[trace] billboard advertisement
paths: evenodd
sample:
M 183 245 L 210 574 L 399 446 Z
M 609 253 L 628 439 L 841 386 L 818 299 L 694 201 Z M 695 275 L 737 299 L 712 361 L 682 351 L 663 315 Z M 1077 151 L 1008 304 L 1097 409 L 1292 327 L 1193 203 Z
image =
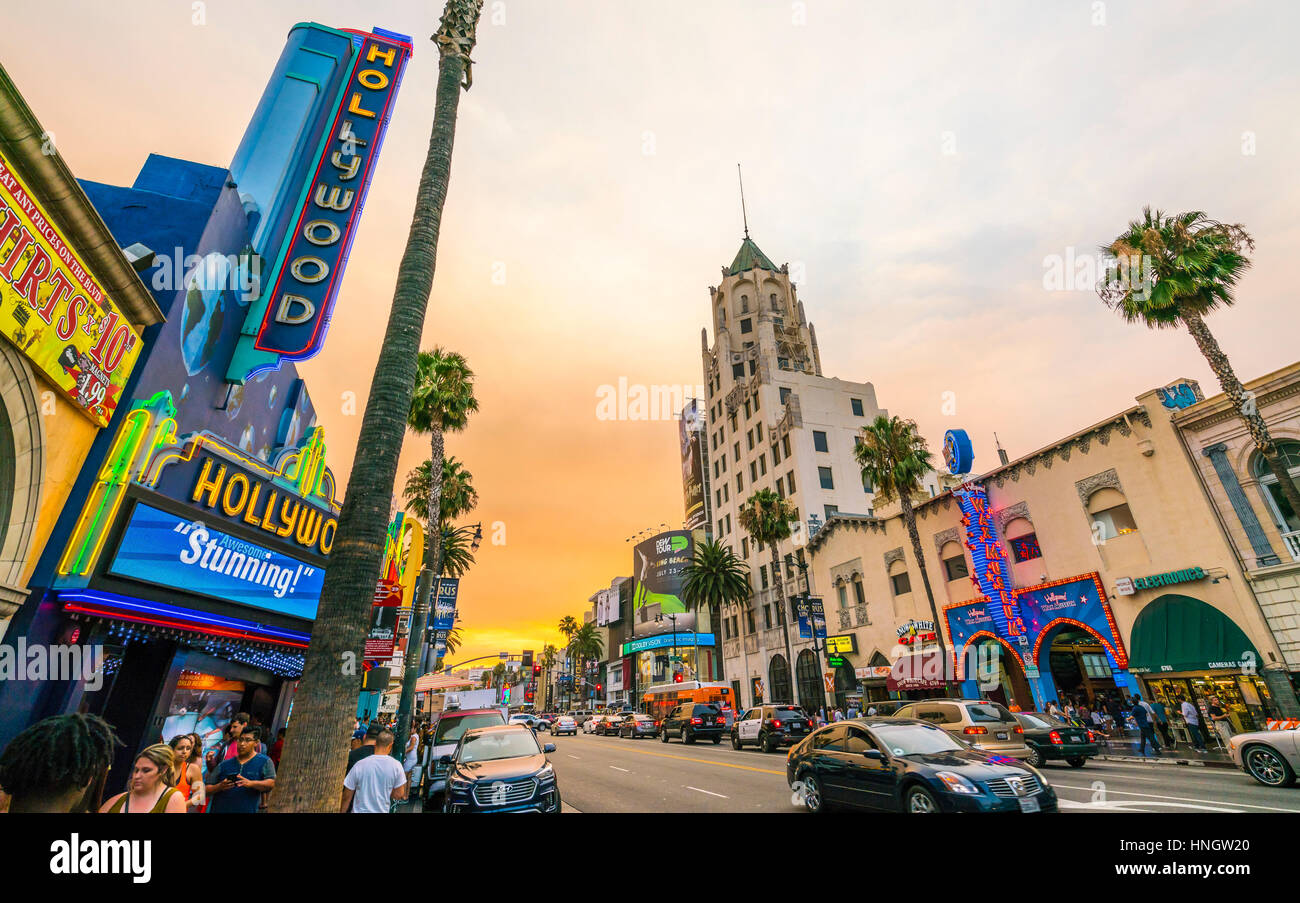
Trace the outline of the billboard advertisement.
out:
M 679 436 L 685 508 L 685 526 L 689 531 L 704 527 L 707 519 L 702 463 L 701 442 L 703 419 L 698 406 L 698 400 L 692 399 L 683 410 L 679 422 Z
M 310 620 L 315 618 L 325 570 L 244 540 L 197 521 L 181 518 L 143 503 L 136 504 L 107 573 L 167 588 L 183 587 L 187 592 Z
M 446 640 L 454 626 L 459 586 L 459 578 L 444 577 L 439 581 L 433 616 L 433 629 L 435 633 L 433 643 L 436 656 L 440 658 L 446 653 Z
M 108 425 L 142 348 L 140 337 L 92 275 L 77 252 L 70 247 L 2 153 L 0 158 L 0 333 L 20 350 L 38 370 L 99 428 Z
M 666 634 L 711 630 L 707 611 L 698 616 L 696 612 L 688 607 L 682 597 L 683 571 L 693 558 L 697 532 L 686 530 L 665 531 L 636 545 L 633 551 L 633 637 L 638 638 Z

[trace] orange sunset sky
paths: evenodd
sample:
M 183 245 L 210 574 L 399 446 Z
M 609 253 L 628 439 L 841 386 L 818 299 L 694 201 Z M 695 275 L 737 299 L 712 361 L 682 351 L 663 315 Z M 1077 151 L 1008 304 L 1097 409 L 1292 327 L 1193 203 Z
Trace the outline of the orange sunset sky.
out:
M 700 328 L 708 321 L 708 293 L 742 238 L 735 165 L 743 162 L 752 237 L 773 260 L 801 267 L 800 295 L 817 329 L 825 375 L 873 382 L 882 408 L 917 420 L 935 450 L 948 427 L 971 431 L 978 471 L 994 465 L 993 431 L 1014 458 L 1115 413 L 1141 392 L 1186 376 L 1219 390 L 1188 335 L 1126 326 L 1088 289 L 1047 291 L 1044 258 L 1094 252 L 1148 204 L 1244 223 L 1259 243 L 1237 307 L 1208 321 L 1245 380 L 1295 360 L 1298 119 L 1295 3 L 1106 3 L 1099 23 L 1093 3 L 889 3 L 768 0 L 488 0 L 475 56 L 473 88 L 464 98 L 425 341 L 463 352 L 477 373 L 481 412 L 446 446 L 475 476 L 486 540 L 462 590 L 464 657 L 558 642 L 557 619 L 582 613 L 591 594 L 631 568 L 631 534 L 684 517 L 675 422 L 597 420 L 595 403 L 602 384 L 698 385 Z M 346 481 L 361 416 L 344 414 L 345 392 L 365 402 L 431 123 L 437 60 L 432 35 L 442 3 L 263 0 L 2 3 L 8 7 L 0 58 L 78 177 L 130 185 L 149 151 L 226 166 L 293 22 L 389 29 L 414 36 L 415 55 L 406 74 L 323 354 L 301 367 L 326 430 L 332 469 Z M 398 479 L 428 454 L 423 439 L 408 439 Z M 956 415 L 942 413 L 944 392 L 955 392 Z

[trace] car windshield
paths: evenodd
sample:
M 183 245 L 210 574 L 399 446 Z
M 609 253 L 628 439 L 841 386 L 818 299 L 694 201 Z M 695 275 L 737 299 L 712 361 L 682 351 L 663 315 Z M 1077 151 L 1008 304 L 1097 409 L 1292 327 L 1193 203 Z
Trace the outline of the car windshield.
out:
M 434 741 L 435 746 L 458 742 L 468 729 L 501 725 L 505 723 L 503 718 L 498 712 L 488 713 L 471 714 L 455 717 L 445 717 L 439 720 Z
M 652 720 L 649 716 L 643 715 L 636 715 L 630 716 L 632 720 L 639 722 L 648 722 Z
M 903 724 L 893 725 L 875 724 L 872 728 L 878 739 L 887 747 L 891 754 L 899 756 L 936 753 L 961 750 L 965 747 L 941 729 L 921 724 Z
M 466 738 L 462 743 L 457 760 L 462 763 L 494 760 L 536 755 L 540 754 L 541 750 L 531 733 L 511 730 L 478 734 Z
M 1039 713 L 1018 713 L 1016 717 L 1023 727 L 1033 729 L 1048 729 L 1062 726 L 1062 722 L 1057 721 L 1049 716 Z
M 1015 722 L 1015 718 L 1009 710 L 996 703 L 983 703 L 979 704 L 971 704 L 965 707 L 972 721 L 976 723 L 987 722 Z

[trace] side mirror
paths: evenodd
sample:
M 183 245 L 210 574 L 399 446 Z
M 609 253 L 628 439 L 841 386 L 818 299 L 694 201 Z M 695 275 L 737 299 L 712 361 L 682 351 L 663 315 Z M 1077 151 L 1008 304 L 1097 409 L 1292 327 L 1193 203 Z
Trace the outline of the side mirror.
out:
M 443 755 L 439 757 L 439 764 L 448 765 L 452 764 L 453 757 L 450 755 Z
M 552 743 L 546 743 L 543 747 L 543 753 L 553 753 L 556 749 L 556 745 Z
M 883 762 L 885 758 L 883 753 L 877 749 L 869 749 L 864 753 L 864 757 L 869 760 Z

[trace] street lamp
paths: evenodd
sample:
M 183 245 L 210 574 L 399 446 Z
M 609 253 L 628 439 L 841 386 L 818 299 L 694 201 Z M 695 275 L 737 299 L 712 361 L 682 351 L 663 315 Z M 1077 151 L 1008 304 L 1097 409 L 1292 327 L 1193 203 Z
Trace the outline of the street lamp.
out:
M 675 624 L 678 613 L 671 613 L 667 616 L 671 623 L 673 637 L 672 646 L 672 651 L 669 664 L 671 672 L 672 659 L 677 658 L 677 643 L 676 645 L 677 633 Z M 655 618 L 656 622 L 661 624 L 664 616 L 660 611 Z M 687 669 L 684 662 L 682 661 L 683 670 Z
M 809 612 L 809 619 L 812 624 L 812 642 L 819 679 L 821 678 L 821 649 L 818 643 L 817 631 L 810 607 L 810 583 L 807 572 L 809 567 L 808 562 L 794 556 L 793 562 L 799 569 L 804 582 L 803 596 L 805 605 Z M 827 694 L 831 693 L 823 687 L 822 694 L 827 703 L 827 711 L 828 717 L 834 706 L 834 699 Z M 829 665 L 829 652 L 827 660 Z

